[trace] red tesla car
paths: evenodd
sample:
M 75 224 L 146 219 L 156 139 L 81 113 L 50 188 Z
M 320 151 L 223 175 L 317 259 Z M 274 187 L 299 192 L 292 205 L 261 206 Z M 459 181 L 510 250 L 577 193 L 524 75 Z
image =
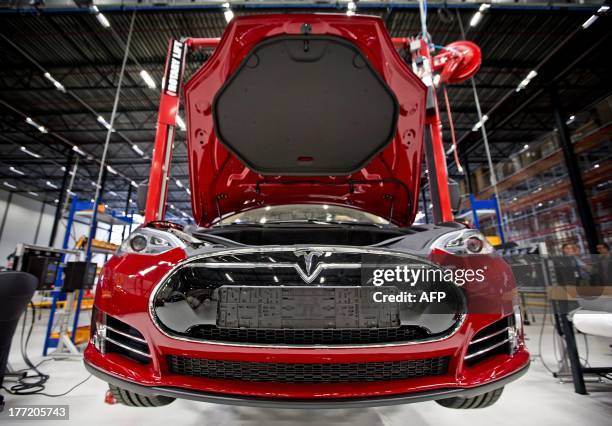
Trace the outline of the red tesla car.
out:
M 415 226 L 427 103 L 427 89 L 396 50 L 380 19 L 374 17 L 296 14 L 241 17 L 232 21 L 211 57 L 190 78 L 184 87 L 192 205 L 196 226 L 182 226 L 166 222 L 151 222 L 134 231 L 105 266 L 96 290 L 91 340 L 85 352 L 85 366 L 108 384 L 117 401 L 130 406 L 161 406 L 180 398 L 227 404 L 288 407 L 334 407 L 386 405 L 432 400 L 451 408 L 483 408 L 496 402 L 506 384 L 524 374 L 529 365 L 512 272 L 479 232 L 453 222 Z M 164 83 L 176 91 L 172 74 Z

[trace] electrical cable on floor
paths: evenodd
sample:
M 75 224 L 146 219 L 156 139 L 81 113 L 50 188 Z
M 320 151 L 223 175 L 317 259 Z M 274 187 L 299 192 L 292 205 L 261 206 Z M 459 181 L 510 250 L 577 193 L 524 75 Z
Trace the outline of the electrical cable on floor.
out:
M 538 357 L 547 371 L 554 375 L 557 374 L 545 363 L 542 353 L 543 334 L 547 316 L 548 312 L 548 308 L 549 302 L 548 298 L 546 298 L 545 303 L 545 308 L 543 316 L 542 323 L 540 330 L 538 345 Z
M 59 394 L 50 394 L 44 393 L 46 382 L 49 380 L 50 376 L 38 370 L 38 366 L 52 359 L 46 359 L 36 364 L 31 361 L 27 354 L 27 349 L 32 333 L 36 318 L 36 311 L 34 303 L 30 302 L 32 313 L 32 320 L 27 335 L 24 342 L 25 331 L 27 320 L 27 309 L 24 313 L 22 327 L 20 335 L 20 348 L 22 357 L 28 368 L 17 371 L 18 374 L 24 373 L 24 376 L 17 379 L 17 384 L 9 387 L 1 386 L 5 391 L 13 395 L 30 395 L 35 394 L 50 397 L 56 397 L 63 396 L 71 392 L 91 378 L 91 375 L 75 385 L 66 392 Z M 33 371 L 35 374 L 27 376 L 28 371 Z

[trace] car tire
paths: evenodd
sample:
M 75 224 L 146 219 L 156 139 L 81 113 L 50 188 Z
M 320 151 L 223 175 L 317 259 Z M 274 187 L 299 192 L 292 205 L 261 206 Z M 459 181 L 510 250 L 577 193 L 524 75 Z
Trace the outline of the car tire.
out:
M 444 407 L 458 409 L 470 409 L 485 408 L 494 404 L 501 397 L 504 387 L 488 392 L 469 398 L 456 397 L 438 400 L 435 401 Z
M 109 388 L 116 402 L 127 406 L 136 407 L 158 407 L 167 405 L 173 402 L 175 398 L 164 396 L 153 396 L 138 394 L 118 387 L 111 384 L 109 384 Z

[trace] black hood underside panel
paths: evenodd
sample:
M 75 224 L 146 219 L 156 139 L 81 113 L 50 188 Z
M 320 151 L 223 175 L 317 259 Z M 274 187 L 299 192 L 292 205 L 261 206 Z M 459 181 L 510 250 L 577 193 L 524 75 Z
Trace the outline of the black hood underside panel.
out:
M 213 105 L 213 114 L 217 136 L 221 142 L 252 170 L 265 175 L 347 175 L 362 169 L 371 159 L 391 142 L 395 133 L 398 115 L 398 104 L 394 94 L 355 45 L 336 36 L 278 36 L 262 42 L 252 50 L 235 73 L 218 92 Z

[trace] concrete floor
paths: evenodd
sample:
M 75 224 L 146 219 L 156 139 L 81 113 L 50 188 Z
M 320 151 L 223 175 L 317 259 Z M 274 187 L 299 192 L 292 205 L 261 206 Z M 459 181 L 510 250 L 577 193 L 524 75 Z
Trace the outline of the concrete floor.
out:
M 32 425 L 31 421 L 15 422 L 6 418 L 6 409 L 10 407 L 41 404 L 68 404 L 70 408 L 70 421 L 45 421 L 45 425 L 111 425 L 144 424 L 148 426 L 163 425 L 240 425 L 244 426 L 309 425 L 391 426 L 450 425 L 490 426 L 519 425 L 608 425 L 612 423 L 612 385 L 589 384 L 590 395 L 584 396 L 575 394 L 571 383 L 560 383 L 547 372 L 537 355 L 541 321 L 534 325 L 526 327 L 530 351 L 535 358 L 527 375 L 507 387 L 499 401 L 490 408 L 478 410 L 453 410 L 442 407 L 433 402 L 368 409 L 334 410 L 291 410 L 236 407 L 177 400 L 169 406 L 157 408 L 132 408 L 119 405 L 108 405 L 103 402 L 107 384 L 93 377 L 66 396 L 53 398 L 38 395 L 14 396 L 2 392 L 6 399 L 5 413 L 0 414 L 0 423 Z M 46 391 L 51 394 L 62 393 L 88 376 L 80 360 L 47 361 L 39 369 L 51 375 Z M 589 336 L 589 361 L 592 366 L 612 365 L 612 353 L 609 340 Z M 38 320 L 28 353 L 34 363 L 42 360 L 41 351 L 45 320 Z M 544 329 L 543 342 L 544 359 L 551 367 L 555 365 L 551 328 L 548 324 Z M 17 337 L 13 345 L 10 361 L 14 368 L 23 368 Z M 583 338 L 579 337 L 581 354 L 585 354 Z M 5 381 L 5 386 L 12 384 Z

